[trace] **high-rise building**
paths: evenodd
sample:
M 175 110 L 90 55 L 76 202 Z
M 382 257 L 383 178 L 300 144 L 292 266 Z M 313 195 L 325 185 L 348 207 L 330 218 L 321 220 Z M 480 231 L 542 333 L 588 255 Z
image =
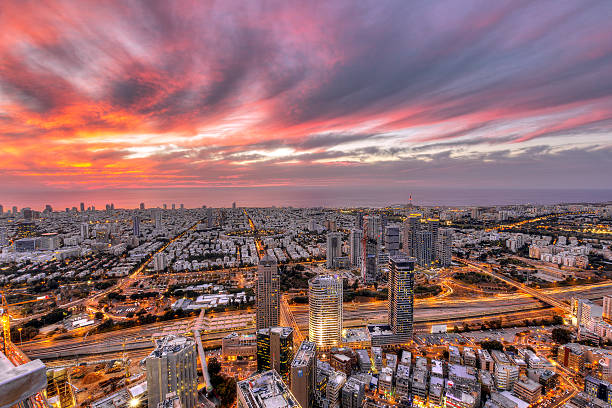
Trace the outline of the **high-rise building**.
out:
M 174 210 L 176 209 L 176 204 L 174 203 L 173 202 L 171 207 L 173 211 Z
M 167 205 L 165 202 L 163 205 L 163 209 L 166 210 L 167 210 Z
M 212 228 L 214 224 L 213 213 L 213 209 L 211 208 L 207 208 L 206 211 L 207 220 L 207 224 L 208 228 Z
M 389 225 L 385 227 L 384 242 L 385 240 L 385 248 L 389 255 L 395 255 L 399 253 L 400 248 L 399 227 L 393 225 Z
M 377 245 L 382 245 L 383 241 L 382 237 L 382 233 L 381 217 L 377 215 L 368 215 L 363 218 L 364 226 L 364 233 L 368 238 L 376 240 Z
M 414 269 L 415 259 L 404 255 L 391 256 L 389 262 L 388 291 L 388 322 L 398 342 L 403 343 L 411 340 L 413 332 L 414 274 Z
M 156 341 L 155 349 L 146 359 L 146 367 L 148 398 L 148 406 L 157 408 L 159 401 L 164 401 L 169 393 L 175 393 L 179 396 L 183 408 L 192 408 L 197 406 L 197 387 L 198 383 L 197 370 L 197 355 L 195 342 L 191 339 L 185 337 L 167 336 Z
M 53 212 L 52 206 L 50 204 L 46 204 L 44 209 L 43 212 L 49 214 Z
M 333 268 L 337 265 L 335 263 L 336 258 L 342 257 L 342 234 L 338 232 L 329 232 L 327 235 L 327 241 L 326 264 L 327 268 Z
M 342 408 L 361 408 L 365 397 L 365 384 L 356 377 L 349 377 L 342 389 Z
M 80 204 L 80 212 L 84 212 L 85 210 L 85 205 L 82 201 Z
M 318 348 L 325 350 L 340 344 L 342 332 L 343 300 L 343 280 L 339 275 L 319 275 L 309 280 L 309 340 L 315 343 Z
M 420 214 L 410 214 L 404 222 L 403 225 L 403 236 L 402 249 L 405 254 L 409 256 L 416 256 L 416 234 L 420 229 Z
M 286 384 L 289 384 L 291 367 L 294 354 L 293 351 L 293 329 L 289 327 L 270 327 L 257 330 L 257 370 L 260 372 L 271 370 L 276 370 Z
M 299 408 L 300 405 L 281 378 L 275 370 L 270 370 L 248 378 L 237 383 L 237 408 L 260 408 L 283 407 Z
M 232 209 L 236 209 L 236 202 L 233 202 L 232 205 Z
M 18 211 L 18 207 L 17 206 L 13 206 L 12 209 L 13 216 L 14 215 L 16 215 Z
M 350 256 L 350 260 L 351 266 L 357 268 L 361 268 L 363 231 L 359 229 L 353 229 L 349 236 Z
M 604 295 L 603 300 L 602 317 L 609 320 L 612 319 L 612 295 Z
M 436 244 L 436 258 L 438 262 L 441 267 L 447 267 L 451 265 L 452 259 L 452 243 L 453 229 L 444 228 L 439 230 L 437 239 Z
M 153 210 L 153 214 L 155 229 L 161 229 L 162 225 L 162 214 L 160 209 L 158 208 L 157 208 Z
M 185 208 L 183 203 L 180 204 L 180 209 L 183 210 Z
M 304 340 L 301 344 L 291 364 L 291 391 L 303 408 L 312 408 L 314 404 L 314 392 L 316 381 L 316 347 L 315 343 Z
M 8 237 L 7 230 L 6 226 L 2 225 L 0 225 L 0 246 L 4 246 L 8 244 Z
M 166 253 L 161 252 L 154 254 L 153 261 L 153 266 L 155 271 L 157 272 L 162 271 L 166 269 L 168 265 Z
M 359 213 L 357 213 L 355 217 L 355 221 L 354 228 L 359 230 L 363 230 L 363 215 L 360 211 Z
M 28 221 L 32 220 L 33 212 L 30 208 L 23 208 L 22 210 L 23 216 L 23 218 L 27 221 Z
M 439 228 L 439 219 L 435 219 L 429 218 L 426 223 L 427 229 L 431 234 L 432 238 L 432 242 L 434 245 L 437 241 Z
M 368 284 L 375 282 L 377 278 L 378 270 L 378 247 L 377 243 L 375 239 L 364 236 L 362 240 L 362 256 L 361 263 L 362 277 L 365 283 Z
M 276 259 L 266 254 L 260 261 L 258 266 L 256 288 L 256 321 L 257 329 L 270 328 L 268 327 L 278 326 L 279 322 L 280 300 L 280 281 Z
M 133 215 L 133 234 L 135 237 L 139 237 L 140 236 L 140 232 L 139 228 L 140 224 L 140 220 L 139 216 L 135 215 L 134 217 Z
M 4 212 L 4 208 L 3 205 L 0 205 L 0 216 L 2 216 Z
M 81 224 L 81 228 L 80 230 L 81 234 L 81 238 L 84 240 L 89 238 L 90 234 L 89 223 L 84 222 L 84 223 Z
M 417 263 L 421 266 L 430 266 L 433 260 L 433 249 L 432 232 L 425 230 L 421 230 L 416 233 L 416 253 Z
M 145 209 L 145 205 L 142 201 L 139 206 L 140 210 L 144 210 Z

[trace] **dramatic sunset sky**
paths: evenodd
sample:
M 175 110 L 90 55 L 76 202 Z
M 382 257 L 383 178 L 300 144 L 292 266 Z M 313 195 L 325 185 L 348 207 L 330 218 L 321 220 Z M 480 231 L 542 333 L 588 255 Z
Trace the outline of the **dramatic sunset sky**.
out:
M 205 192 L 239 191 L 243 205 L 259 191 L 294 191 L 298 188 L 344 192 L 399 190 L 402 195 L 419 188 L 612 189 L 612 0 L 492 1 L 291 0 L 152 1 L 43 1 L 3 0 L 0 9 L 0 204 L 9 205 L 27 196 L 29 201 L 53 202 L 52 197 L 103 192 L 106 199 L 121 201 L 127 194 L 136 204 L 139 190 L 158 201 L 199 197 L 193 201 L 206 203 Z

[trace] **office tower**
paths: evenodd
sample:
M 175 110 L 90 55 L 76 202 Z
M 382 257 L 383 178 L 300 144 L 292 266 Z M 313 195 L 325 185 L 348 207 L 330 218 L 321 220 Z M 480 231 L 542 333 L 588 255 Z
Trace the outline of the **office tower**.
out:
M 4 212 L 4 208 L 3 205 L 0 205 L 0 216 L 2 216 Z
M 89 225 L 90 224 L 85 222 L 81 224 L 80 232 L 81 230 L 81 237 L 83 240 L 88 239 L 90 235 Z
M 82 201 L 80 204 L 80 212 L 84 212 L 85 210 L 85 205 Z
M 274 370 L 279 373 L 284 382 L 288 384 L 290 380 L 290 371 L 293 358 L 293 329 L 289 327 L 270 327 L 257 330 L 257 368 L 258 372 Z
M 214 219 L 213 218 L 213 209 L 211 208 L 207 208 L 206 210 L 207 224 L 208 228 L 212 228 L 214 224 L 213 223 Z
M 337 346 L 341 343 L 343 307 L 343 282 L 341 277 L 337 275 L 320 275 L 309 280 L 309 340 L 315 343 L 317 347 L 326 350 L 332 347 Z
M 157 208 L 153 210 L 153 214 L 155 229 L 161 229 L 162 225 L 162 220 L 161 215 L 162 217 L 161 210 L 158 208 Z
M 342 408 L 361 408 L 365 397 L 365 384 L 356 377 L 349 377 L 342 389 Z
M 291 391 L 303 408 L 312 408 L 314 405 L 314 392 L 316 381 L 316 347 L 315 343 L 305 340 L 301 344 L 291 364 Z
M 135 215 L 134 217 L 133 215 L 133 234 L 135 237 L 139 237 L 140 235 L 139 227 L 140 221 L 139 216 Z
M 398 342 L 403 343 L 411 340 L 413 331 L 413 308 L 414 296 L 413 292 L 414 282 L 414 268 L 415 260 L 402 254 L 391 257 L 389 261 L 388 292 L 388 322 Z
M 142 201 L 139 206 L 140 211 L 141 210 L 144 210 L 145 209 L 145 205 Z
M 364 234 L 369 238 L 376 240 L 378 245 L 382 245 L 381 224 L 381 217 L 377 215 L 368 215 L 363 218 L 364 226 Z
M 612 295 L 604 295 L 603 300 L 602 317 L 609 320 L 612 319 Z
M 13 206 L 12 209 L 13 216 L 14 215 L 16 215 L 18 211 L 18 207 L 17 206 Z
M 29 208 L 23 208 L 22 210 L 23 216 L 26 221 L 30 221 L 32 219 L 33 213 L 31 209 Z
M 437 240 L 439 228 L 439 219 L 435 219 L 429 218 L 426 223 L 427 229 L 431 234 L 432 236 L 432 242 L 436 242 Z
M 421 266 L 430 266 L 433 260 L 433 251 L 432 232 L 425 230 L 421 230 L 416 233 L 416 253 L 417 263 Z
M 280 281 L 276 259 L 266 254 L 260 261 L 258 266 L 256 288 L 256 318 L 257 330 L 274 326 L 278 326 L 279 322 L 280 298 Z
M 180 399 L 183 408 L 193 408 L 197 406 L 197 387 L 198 383 L 197 370 L 197 354 L 194 340 L 184 337 L 169 336 L 156 340 L 155 349 L 146 359 L 146 370 L 148 397 L 148 407 L 157 407 L 160 401 L 164 401 L 168 393 L 175 393 Z
M 353 229 L 350 234 L 349 238 L 350 252 L 350 258 L 351 266 L 355 268 L 361 268 L 362 252 L 363 231 L 359 229 Z
M 256 375 L 237 383 L 237 408 L 299 408 L 299 404 L 279 375 L 275 370 L 270 370 Z
M 174 202 L 171 207 L 173 211 L 174 210 L 176 209 L 176 206 Z
M 402 249 L 405 254 L 409 256 L 416 256 L 416 235 L 420 228 L 420 214 L 410 214 L 404 222 L 403 225 L 403 236 Z
M 451 265 L 452 257 L 452 241 L 453 229 L 440 229 L 438 233 L 438 237 L 436 243 L 436 258 L 438 262 L 441 267 L 447 267 Z
M 364 234 L 362 241 L 362 260 L 361 258 L 362 266 L 361 264 L 362 277 L 365 283 L 368 284 L 375 282 L 377 277 L 378 271 L 377 267 L 378 255 L 378 247 L 377 243 L 375 239 L 369 238 Z
M 166 210 L 167 210 L 167 204 L 164 203 L 163 205 L 163 209 Z
M 233 202 L 232 205 L 232 209 L 236 209 L 236 202 Z
M 329 232 L 327 235 L 327 241 L 326 264 L 327 268 L 331 268 L 335 267 L 335 259 L 342 256 L 342 234 L 337 232 Z
M 392 226 L 390 225 L 385 227 L 385 236 L 384 234 L 385 242 L 385 248 L 389 255 L 395 255 L 399 253 L 400 246 L 399 231 L 399 226 Z
M 360 211 L 355 217 L 355 221 L 354 228 L 356 229 L 363 230 L 363 215 Z
M 110 205 L 110 209 L 113 210 L 115 210 L 115 206 L 114 203 L 111 203 Z
M 94 205 L 92 205 L 91 208 L 92 211 L 95 211 L 96 210 Z
M 46 204 L 44 209 L 43 212 L 49 214 L 53 212 L 52 206 L 50 204 Z
M 184 205 L 182 202 L 180 205 L 180 209 L 183 210 L 184 209 Z

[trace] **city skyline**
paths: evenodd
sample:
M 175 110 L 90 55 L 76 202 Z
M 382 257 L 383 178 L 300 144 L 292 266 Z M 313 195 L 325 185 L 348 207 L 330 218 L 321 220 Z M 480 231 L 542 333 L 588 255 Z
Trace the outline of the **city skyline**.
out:
M 8 1 L 3 9 L 0 79 L 0 188 L 4 195 L 25 201 L 31 196 L 105 192 L 110 202 L 138 192 L 167 200 L 178 193 L 194 196 L 225 189 L 245 189 L 227 202 L 262 202 L 270 188 L 290 195 L 297 186 L 313 190 L 311 201 L 325 202 L 325 191 L 363 188 L 368 191 L 383 184 L 389 193 L 400 189 L 405 196 L 419 188 L 599 189 L 597 194 L 610 196 L 612 104 L 612 68 L 609 20 L 612 4 L 606 1 L 580 2 L 437 2 L 305 3 L 292 1 L 264 6 L 255 2 L 246 7 L 229 2 L 207 3 L 124 2 L 27 4 Z

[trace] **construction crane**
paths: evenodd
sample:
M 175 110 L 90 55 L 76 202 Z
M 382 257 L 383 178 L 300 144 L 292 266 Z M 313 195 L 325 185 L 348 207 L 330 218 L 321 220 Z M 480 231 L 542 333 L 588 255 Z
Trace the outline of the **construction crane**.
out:
M 40 296 L 35 299 L 9 304 L 7 302 L 5 293 L 0 291 L 0 321 L 2 325 L 3 333 L 3 337 L 4 353 L 6 354 L 8 346 L 11 342 L 10 324 L 10 320 L 9 307 L 21 305 L 36 302 L 50 299 L 50 296 Z

